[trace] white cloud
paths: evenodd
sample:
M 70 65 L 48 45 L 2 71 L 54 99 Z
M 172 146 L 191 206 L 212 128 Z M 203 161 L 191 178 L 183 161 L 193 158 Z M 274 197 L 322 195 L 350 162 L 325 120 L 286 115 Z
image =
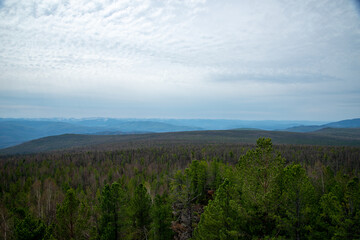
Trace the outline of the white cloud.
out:
M 194 103 L 193 116 L 206 108 L 206 102 L 212 103 L 219 102 L 217 108 L 207 112 L 220 117 L 224 113 L 221 106 L 237 104 L 244 107 L 243 102 L 259 102 L 254 108 L 254 117 L 259 117 L 255 112 L 263 111 L 270 114 L 260 103 L 268 103 L 291 102 L 300 106 L 305 99 L 290 97 L 292 93 L 319 100 L 316 104 L 327 113 L 320 113 L 315 119 L 334 117 L 337 113 L 325 107 L 332 100 L 350 106 L 348 111 L 359 114 L 356 92 L 360 91 L 359 75 L 360 71 L 360 27 L 359 14 L 351 1 L 285 1 L 281 0 L 259 1 L 216 1 L 194 0 L 180 1 L 176 0 L 158 1 L 153 0 L 121 1 L 49 0 L 15 1 L 5 0 L 0 8 L 0 92 L 12 92 L 16 95 L 24 93 L 46 95 L 59 98 L 90 97 L 104 103 L 108 101 L 133 103 L 142 102 L 142 110 L 153 104 L 168 102 L 169 106 L 160 111 L 163 117 L 174 103 L 186 115 L 186 106 L 181 107 L 181 98 L 185 104 Z M 315 118 L 302 104 L 301 114 L 307 114 L 305 118 Z M 278 109 L 267 119 L 286 115 Z M 233 112 L 228 116 L 237 117 L 244 116 L 240 113 Z M 118 116 L 126 116 L 127 112 L 120 112 Z M 341 90 L 336 97 L 331 93 Z M 138 117 L 144 117 L 140 112 Z

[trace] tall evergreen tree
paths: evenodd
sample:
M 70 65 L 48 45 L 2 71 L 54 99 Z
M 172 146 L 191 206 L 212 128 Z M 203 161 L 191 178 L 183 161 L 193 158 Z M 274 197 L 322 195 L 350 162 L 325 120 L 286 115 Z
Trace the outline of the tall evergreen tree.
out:
M 163 240 L 172 239 L 173 235 L 173 232 L 171 228 L 172 218 L 172 210 L 168 197 L 166 193 L 165 192 L 162 196 L 158 195 L 156 195 L 153 206 L 151 211 L 152 223 L 151 225 L 152 239 L 157 240 Z
M 178 234 L 184 235 L 190 238 L 192 234 L 193 230 L 193 220 L 192 203 L 197 197 L 193 197 L 191 185 L 191 178 L 189 172 L 189 168 L 187 168 L 184 173 L 180 170 L 175 173 L 173 180 L 171 184 L 171 195 L 173 202 L 175 217 L 179 219 L 179 224 L 180 222 L 185 229 L 173 230 Z
M 57 220 L 57 233 L 59 239 L 79 239 L 79 232 L 82 229 L 77 229 L 78 212 L 80 204 L 80 202 L 77 198 L 74 189 L 71 188 L 67 190 L 66 196 L 62 204 L 57 206 L 56 218 Z
M 133 238 L 136 239 L 147 239 L 149 235 L 149 233 L 151 221 L 150 215 L 151 205 L 152 204 L 150 196 L 147 191 L 144 185 L 140 184 L 136 189 L 131 203 L 131 207 L 132 213 L 131 213 L 133 225 Z
M 294 239 L 304 239 L 308 233 L 306 229 L 309 229 L 310 218 L 312 213 L 311 212 L 312 207 L 316 204 L 315 191 L 313 186 L 307 176 L 304 168 L 298 164 L 291 164 L 285 168 L 282 177 L 282 194 L 281 199 L 278 200 L 282 203 L 280 207 L 282 212 L 284 213 L 284 217 L 280 220 L 280 224 L 287 234 L 287 237 Z
M 257 141 L 257 145 L 255 150 L 249 150 L 245 155 L 241 157 L 237 166 L 238 170 L 239 191 L 241 192 L 242 204 L 247 213 L 247 230 L 249 235 L 256 236 L 260 238 L 263 238 L 267 236 L 275 235 L 276 223 L 277 218 L 276 213 L 279 206 L 280 189 L 278 182 L 284 167 L 284 159 L 273 150 L 271 139 L 259 138 Z
M 32 240 L 45 239 L 46 233 L 46 225 L 40 220 L 35 219 L 34 217 L 29 214 L 27 214 L 25 218 L 20 220 L 16 221 L 15 229 L 15 233 L 16 239 L 21 240 Z
M 323 195 L 320 200 L 320 206 L 321 212 L 317 220 L 317 231 L 319 231 L 324 239 L 331 239 L 335 234 L 336 233 L 339 226 L 343 220 L 344 218 L 341 203 L 337 197 L 331 192 L 328 193 Z
M 127 218 L 126 207 L 126 199 L 125 194 L 119 183 L 114 182 L 111 186 L 107 184 L 104 188 L 101 195 L 100 203 L 101 207 L 100 231 L 100 238 L 104 240 L 116 240 L 121 239 L 125 236 L 126 232 L 127 223 L 126 218 Z
M 335 238 L 340 239 L 360 239 L 360 183 L 358 178 L 354 176 L 348 183 L 346 187 L 346 191 L 343 204 L 344 220 L 340 224 L 335 233 Z
M 238 202 L 240 196 L 236 196 L 236 192 L 233 185 L 226 179 L 216 192 L 216 196 L 214 200 L 210 200 L 208 206 L 206 207 L 204 212 L 201 216 L 200 222 L 194 232 L 194 239 L 204 240 L 221 239 L 227 240 L 240 238 L 244 234 L 240 228 L 241 224 L 240 216 L 242 215 L 240 206 Z
M 185 173 L 189 175 L 191 183 L 190 184 L 191 197 L 197 202 L 203 202 L 205 199 L 206 194 L 205 192 L 206 188 L 207 176 L 207 163 L 204 161 L 193 160 Z

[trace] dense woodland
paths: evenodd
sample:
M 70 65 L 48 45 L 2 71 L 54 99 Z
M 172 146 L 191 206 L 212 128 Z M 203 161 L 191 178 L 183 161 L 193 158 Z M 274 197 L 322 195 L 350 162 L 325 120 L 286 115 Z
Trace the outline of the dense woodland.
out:
M 332 147 L 281 145 L 273 146 L 270 139 L 260 138 L 256 145 L 226 144 L 188 145 L 184 144 L 105 151 L 96 150 L 26 155 L 3 156 L 0 160 L 0 239 L 191 239 L 360 239 L 360 185 L 359 181 L 360 159 L 360 147 Z

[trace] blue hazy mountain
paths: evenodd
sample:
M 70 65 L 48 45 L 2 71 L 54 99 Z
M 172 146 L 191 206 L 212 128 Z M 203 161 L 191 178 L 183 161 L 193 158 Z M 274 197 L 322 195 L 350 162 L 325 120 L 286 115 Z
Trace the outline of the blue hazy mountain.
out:
M 102 130 L 99 128 L 92 128 L 81 126 L 75 125 L 70 123 L 62 122 L 47 121 L 31 120 L 21 120 L 18 119 L 14 120 L 0 121 L 0 148 L 2 148 L 19 144 L 23 142 L 43 137 L 54 135 L 58 135 L 66 133 L 75 133 L 80 134 L 91 133 L 95 133 Z
M 320 125 L 303 125 L 292 127 L 285 129 L 285 131 L 294 132 L 312 132 L 327 128 L 360 128 L 360 118 L 355 118 L 357 119 L 351 119 L 334 122 L 329 123 Z
M 65 134 L 76 134 L 115 135 L 122 134 L 145 133 L 150 133 L 186 131 L 201 130 L 200 128 L 173 125 L 166 123 L 150 121 L 137 121 L 113 119 L 0 119 L 0 148 L 4 148 L 12 146 L 35 139 L 49 136 Z
M 359 128 L 360 126 L 360 118 L 355 118 L 357 119 L 341 120 L 343 121 L 334 122 L 323 125 L 321 125 L 325 127 L 323 128 L 329 128 L 327 127 L 334 128 Z
M 122 126 L 127 129 L 128 128 L 134 130 L 139 127 L 147 129 L 144 131 L 152 132 L 149 128 L 148 130 L 146 125 L 151 127 L 151 123 L 161 123 L 170 126 L 188 127 L 188 128 L 200 130 L 224 130 L 240 128 L 255 128 L 265 130 L 269 130 L 284 129 L 292 127 L 302 125 L 323 124 L 326 122 L 306 121 L 277 121 L 267 120 L 261 121 L 239 120 L 215 119 L 161 119 L 157 118 L 147 119 L 124 119 L 102 118 L 90 118 L 86 119 L 59 119 L 57 120 L 62 121 L 83 126 L 94 127 L 117 127 Z
M 308 125 L 323 124 L 326 122 L 312 121 L 284 121 L 264 120 L 260 121 L 248 120 L 237 120 L 215 119 L 157 119 L 156 121 L 164 122 L 175 125 L 181 125 L 186 126 L 199 127 L 205 130 L 218 130 L 241 129 L 250 129 L 273 130 L 281 130 L 296 126 L 303 125 Z
M 308 132 L 317 130 L 328 127 L 360 127 L 359 119 L 348 120 L 332 123 L 309 121 L 259 121 L 237 120 L 215 119 L 126 119 L 104 118 L 87 118 L 79 119 L 67 118 L 35 119 L 16 119 L 4 118 L 0 120 L 0 148 L 4 148 L 12 146 L 28 141 L 49 136 L 65 134 L 81 134 L 104 135 L 116 135 L 140 133 L 151 133 L 174 132 L 202 130 L 218 130 L 241 129 L 281 130 L 291 131 Z

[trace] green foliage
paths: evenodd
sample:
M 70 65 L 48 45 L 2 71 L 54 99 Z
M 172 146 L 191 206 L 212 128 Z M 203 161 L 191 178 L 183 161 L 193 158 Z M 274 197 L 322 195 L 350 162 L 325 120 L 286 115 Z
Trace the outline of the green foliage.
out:
M 337 228 L 341 222 L 343 218 L 343 213 L 341 208 L 341 204 L 339 200 L 334 194 L 330 192 L 331 193 L 325 194 L 321 197 L 320 203 L 321 213 L 319 220 L 318 218 L 318 222 L 324 230 L 325 229 L 326 233 L 329 237 L 329 239 L 333 236 L 337 230 Z
M 170 188 L 172 196 L 173 201 L 179 201 L 183 202 L 183 200 L 182 200 L 186 194 L 187 191 L 191 191 L 189 190 L 188 189 L 190 184 L 187 177 L 183 173 L 181 170 L 177 170 L 174 175 L 170 185 Z
M 360 185 L 359 180 L 356 176 L 348 182 L 344 199 L 343 210 L 344 218 L 341 222 L 335 234 L 335 239 L 360 239 L 360 230 L 359 226 L 360 222 Z
M 131 213 L 132 223 L 133 231 L 132 229 L 134 239 L 142 239 L 146 238 L 149 234 L 150 227 L 151 221 L 150 215 L 151 207 L 151 203 L 152 205 L 151 199 L 144 185 L 140 184 L 136 189 L 134 195 L 134 196 L 131 202 Z
M 355 177 L 349 181 L 346 188 L 345 199 L 346 206 L 348 215 L 351 216 L 355 215 L 359 210 L 360 212 L 360 185 L 359 178 Z
M 279 224 L 281 228 L 285 232 L 287 237 L 294 239 L 301 239 L 307 236 L 312 215 L 312 208 L 316 201 L 314 188 L 306 174 L 305 169 L 298 164 L 291 164 L 285 168 L 282 177 L 282 187 L 281 191 L 282 193 L 280 201 L 280 213 L 284 213 Z
M 87 221 L 86 214 L 84 214 L 86 206 L 77 199 L 76 193 L 74 189 L 71 188 L 67 190 L 66 196 L 62 204 L 57 206 L 56 214 L 57 226 L 56 224 L 57 239 L 85 239 L 84 233 L 87 228 Z
M 223 182 L 222 169 L 222 164 L 218 161 L 216 159 L 210 162 L 209 176 L 209 178 L 210 184 L 209 182 L 209 187 L 214 190 L 218 188 L 221 184 Z
M 126 205 L 127 199 L 126 199 L 124 190 L 121 187 L 119 183 L 115 182 L 111 185 L 106 184 L 101 194 L 100 201 L 101 216 L 99 233 L 102 240 L 108 240 L 113 239 L 117 240 L 122 238 L 126 232 L 127 225 L 127 218 Z
M 198 202 L 201 202 L 205 200 L 205 193 L 207 178 L 207 163 L 204 161 L 193 160 L 190 165 L 188 169 L 186 169 L 186 173 L 190 178 L 190 185 L 191 197 L 195 199 L 197 203 Z
M 151 235 L 152 239 L 157 240 L 163 240 L 172 239 L 173 235 L 173 232 L 171 228 L 172 216 L 172 209 L 167 194 L 165 193 L 164 195 L 160 196 L 161 195 L 156 195 L 153 206 L 151 212 L 152 223 L 151 226 Z
M 279 190 L 277 182 L 284 166 L 284 159 L 279 154 L 275 154 L 270 139 L 260 138 L 257 142 L 257 146 L 255 150 L 249 150 L 245 155 L 240 158 L 238 165 L 240 182 L 244 200 L 250 205 L 254 204 L 259 206 L 264 211 L 270 212 L 273 203 L 274 197 L 278 197 Z
M 173 237 L 177 239 L 292 239 L 360 239 L 360 223 L 359 147 L 319 147 L 282 145 L 272 146 L 271 140 L 262 138 L 257 141 L 257 146 L 239 144 L 183 145 L 165 145 L 160 147 L 116 148 L 105 151 L 58 152 L 47 154 L 26 155 L 0 157 L 0 239 L 110 239 L 169 239 Z M 283 156 L 287 158 L 287 164 L 285 167 Z M 149 192 L 154 196 L 153 205 Z M 294 162 L 302 164 L 290 164 Z
M 40 220 L 34 218 L 29 214 L 27 214 L 25 218 L 21 220 L 17 220 L 17 222 L 15 228 L 15 233 L 16 239 L 21 240 L 32 240 L 47 239 L 49 238 L 45 238 L 46 234 L 46 229 L 47 231 L 45 224 Z
M 226 179 L 216 192 L 216 196 L 214 200 L 210 201 L 204 212 L 201 216 L 201 219 L 196 229 L 195 230 L 193 239 L 202 239 L 206 240 L 219 239 L 237 239 L 242 236 L 242 232 L 240 228 L 241 224 L 241 210 L 240 206 L 238 202 L 239 198 L 236 193 L 234 186 Z
M 281 192 L 279 182 L 284 166 L 284 160 L 280 154 L 275 154 L 272 145 L 271 139 L 259 138 L 257 142 L 257 146 L 255 150 L 249 150 L 245 155 L 241 157 L 237 166 L 238 172 L 239 191 L 241 192 L 242 204 L 247 213 L 246 229 L 247 234 L 261 238 L 270 235 L 275 231 L 277 215 L 277 210 L 279 206 L 279 199 Z

